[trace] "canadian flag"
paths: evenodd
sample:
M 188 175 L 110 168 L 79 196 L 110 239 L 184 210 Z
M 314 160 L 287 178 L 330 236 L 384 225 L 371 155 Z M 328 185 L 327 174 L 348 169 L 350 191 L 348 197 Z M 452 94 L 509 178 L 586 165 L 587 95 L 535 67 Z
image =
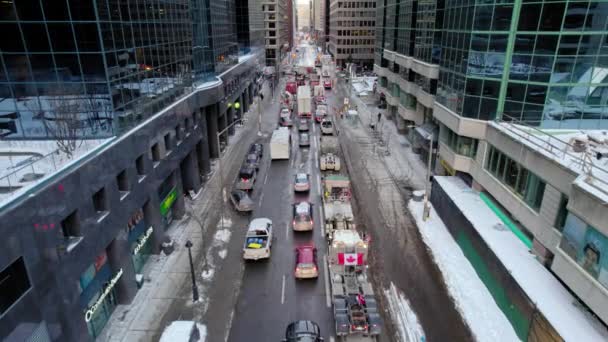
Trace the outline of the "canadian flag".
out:
M 363 263 L 363 254 L 361 253 L 338 253 L 338 264 L 343 265 L 362 265 Z

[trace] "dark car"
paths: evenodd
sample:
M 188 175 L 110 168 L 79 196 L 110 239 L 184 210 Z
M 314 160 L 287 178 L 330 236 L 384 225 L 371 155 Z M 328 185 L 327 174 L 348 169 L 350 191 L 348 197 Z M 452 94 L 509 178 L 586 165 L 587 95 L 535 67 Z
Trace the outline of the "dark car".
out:
M 311 321 L 301 320 L 290 323 L 287 327 L 285 333 L 285 338 L 282 342 L 320 342 L 325 340 L 321 336 L 320 329 L 317 323 Z
M 257 169 L 255 170 L 259 170 L 260 161 L 260 157 L 255 153 L 250 153 L 246 156 L 245 165 Z
M 257 154 L 260 159 L 263 157 L 263 153 L 264 147 L 263 149 L 263 144 L 257 143 L 255 143 L 250 146 L 249 153 L 250 154 L 254 153 Z
M 251 190 L 253 189 L 257 174 L 255 169 L 251 167 L 245 166 L 240 169 L 238 177 L 236 184 L 236 189 L 241 190 Z
M 236 210 L 240 212 L 251 212 L 254 207 L 254 203 L 246 192 L 242 190 L 232 190 L 230 196 L 230 200 L 233 204 Z

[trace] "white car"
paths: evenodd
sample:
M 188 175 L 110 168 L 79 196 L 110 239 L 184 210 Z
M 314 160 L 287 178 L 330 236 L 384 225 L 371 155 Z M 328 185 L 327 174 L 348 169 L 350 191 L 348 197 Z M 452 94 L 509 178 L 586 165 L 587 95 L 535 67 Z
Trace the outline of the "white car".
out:
M 297 173 L 295 177 L 294 187 L 294 191 L 299 192 L 305 192 L 310 190 L 310 186 L 309 175 L 305 173 Z
M 327 153 L 320 158 L 320 170 L 323 171 L 330 170 L 339 171 L 341 166 L 340 162 L 340 158 L 338 156 L 331 153 Z
M 173 321 L 170 325 L 165 328 L 160 338 L 159 342 L 193 342 L 204 341 L 206 338 L 206 330 L 204 326 L 200 326 L 193 321 Z

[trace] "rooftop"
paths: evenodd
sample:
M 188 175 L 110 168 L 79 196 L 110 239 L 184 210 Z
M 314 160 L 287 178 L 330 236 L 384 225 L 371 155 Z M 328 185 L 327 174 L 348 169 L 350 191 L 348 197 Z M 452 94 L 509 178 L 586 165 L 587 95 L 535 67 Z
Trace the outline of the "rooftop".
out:
M 576 130 L 554 129 L 540 129 L 510 122 L 490 122 L 489 124 L 498 130 L 506 134 L 549 159 L 554 161 L 574 173 L 579 175 L 575 182 L 579 186 L 591 194 L 604 202 L 608 202 L 608 130 Z

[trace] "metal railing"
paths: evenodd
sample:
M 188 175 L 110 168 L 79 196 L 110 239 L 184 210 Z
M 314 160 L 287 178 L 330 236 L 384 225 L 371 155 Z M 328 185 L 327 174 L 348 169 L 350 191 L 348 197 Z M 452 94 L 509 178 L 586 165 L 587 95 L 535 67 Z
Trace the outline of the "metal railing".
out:
M 503 129 L 539 149 L 547 152 L 559 160 L 566 161 L 570 164 L 565 166 L 571 168 L 573 162 L 580 173 L 586 175 L 584 182 L 605 194 L 608 195 L 608 169 L 604 168 L 593 163 L 594 157 L 589 147 L 583 152 L 578 153 L 572 152 L 574 147 L 569 141 L 565 141 L 556 137 L 549 132 L 545 131 L 514 118 L 503 113 L 503 119 L 496 119 L 495 122 Z M 573 130 L 571 131 L 585 134 L 585 130 Z

